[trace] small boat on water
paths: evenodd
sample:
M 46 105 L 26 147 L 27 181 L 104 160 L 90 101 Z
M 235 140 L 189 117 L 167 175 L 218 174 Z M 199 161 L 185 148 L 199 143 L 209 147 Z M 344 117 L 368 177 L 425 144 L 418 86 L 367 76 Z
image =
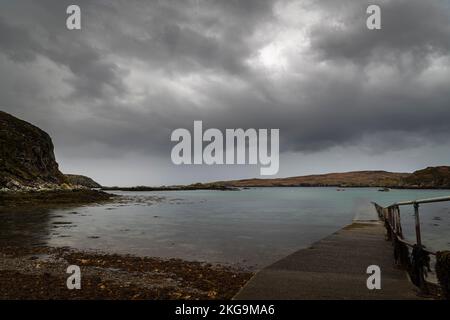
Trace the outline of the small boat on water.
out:
M 378 189 L 379 192 L 389 192 L 390 190 L 391 189 L 385 187 L 383 188 Z

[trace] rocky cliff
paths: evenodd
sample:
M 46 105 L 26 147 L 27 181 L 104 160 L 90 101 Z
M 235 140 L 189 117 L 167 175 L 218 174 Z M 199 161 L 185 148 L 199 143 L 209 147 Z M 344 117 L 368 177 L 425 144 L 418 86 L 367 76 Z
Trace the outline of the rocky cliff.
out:
M 0 189 L 4 190 L 51 189 L 59 187 L 68 187 L 66 178 L 59 170 L 54 154 L 54 147 L 50 136 L 45 132 L 33 125 L 4 112 L 0 111 Z

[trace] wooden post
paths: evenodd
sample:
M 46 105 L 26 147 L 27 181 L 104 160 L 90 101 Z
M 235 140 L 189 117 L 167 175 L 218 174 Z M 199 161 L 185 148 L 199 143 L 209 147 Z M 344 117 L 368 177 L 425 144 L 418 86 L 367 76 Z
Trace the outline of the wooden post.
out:
M 421 238 L 420 222 L 419 213 L 419 205 L 418 203 L 414 203 L 414 208 L 415 224 L 416 238 L 417 246 L 421 248 L 422 249 L 423 248 Z M 424 276 L 424 269 L 425 267 L 421 265 L 420 267 L 419 265 L 419 286 L 422 293 L 426 294 L 430 293 L 429 292 Z
M 415 223 L 416 239 L 417 245 L 422 246 L 421 235 L 420 225 L 419 210 L 419 205 L 418 203 L 414 203 L 414 209 Z

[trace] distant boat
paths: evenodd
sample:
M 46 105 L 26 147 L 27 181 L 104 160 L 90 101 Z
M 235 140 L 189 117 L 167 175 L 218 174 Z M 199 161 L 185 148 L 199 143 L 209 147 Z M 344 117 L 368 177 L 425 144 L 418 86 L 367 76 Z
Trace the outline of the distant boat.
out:
M 389 192 L 390 190 L 390 189 L 385 187 L 385 188 L 378 189 L 378 191 L 383 192 Z

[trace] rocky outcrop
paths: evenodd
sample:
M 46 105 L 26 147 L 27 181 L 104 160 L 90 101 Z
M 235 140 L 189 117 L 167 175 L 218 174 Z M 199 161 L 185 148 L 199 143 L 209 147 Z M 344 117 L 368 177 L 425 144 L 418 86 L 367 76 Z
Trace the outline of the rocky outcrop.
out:
M 450 189 L 450 166 L 439 166 L 437 167 L 428 167 L 424 169 L 420 170 L 414 172 L 403 180 L 404 185 L 413 188 L 427 188 L 431 189 L 438 188 Z
M 46 132 L 27 122 L 19 119 L 7 113 L 0 111 L 0 191 L 29 191 L 52 190 L 71 190 L 87 188 L 99 188 L 102 186 L 88 177 L 80 175 L 65 175 L 60 172 L 54 153 L 54 147 L 51 138 Z
M 33 125 L 4 112 L 0 111 L 0 190 L 6 191 L 27 190 L 58 189 L 71 189 L 65 176 L 59 171 L 58 164 L 55 159 L 53 143 L 49 135 L 45 132 Z
M 66 178 L 68 179 L 69 183 L 76 186 L 80 186 L 90 188 L 101 188 L 102 186 L 98 183 L 92 179 L 88 177 L 82 175 L 66 174 Z

